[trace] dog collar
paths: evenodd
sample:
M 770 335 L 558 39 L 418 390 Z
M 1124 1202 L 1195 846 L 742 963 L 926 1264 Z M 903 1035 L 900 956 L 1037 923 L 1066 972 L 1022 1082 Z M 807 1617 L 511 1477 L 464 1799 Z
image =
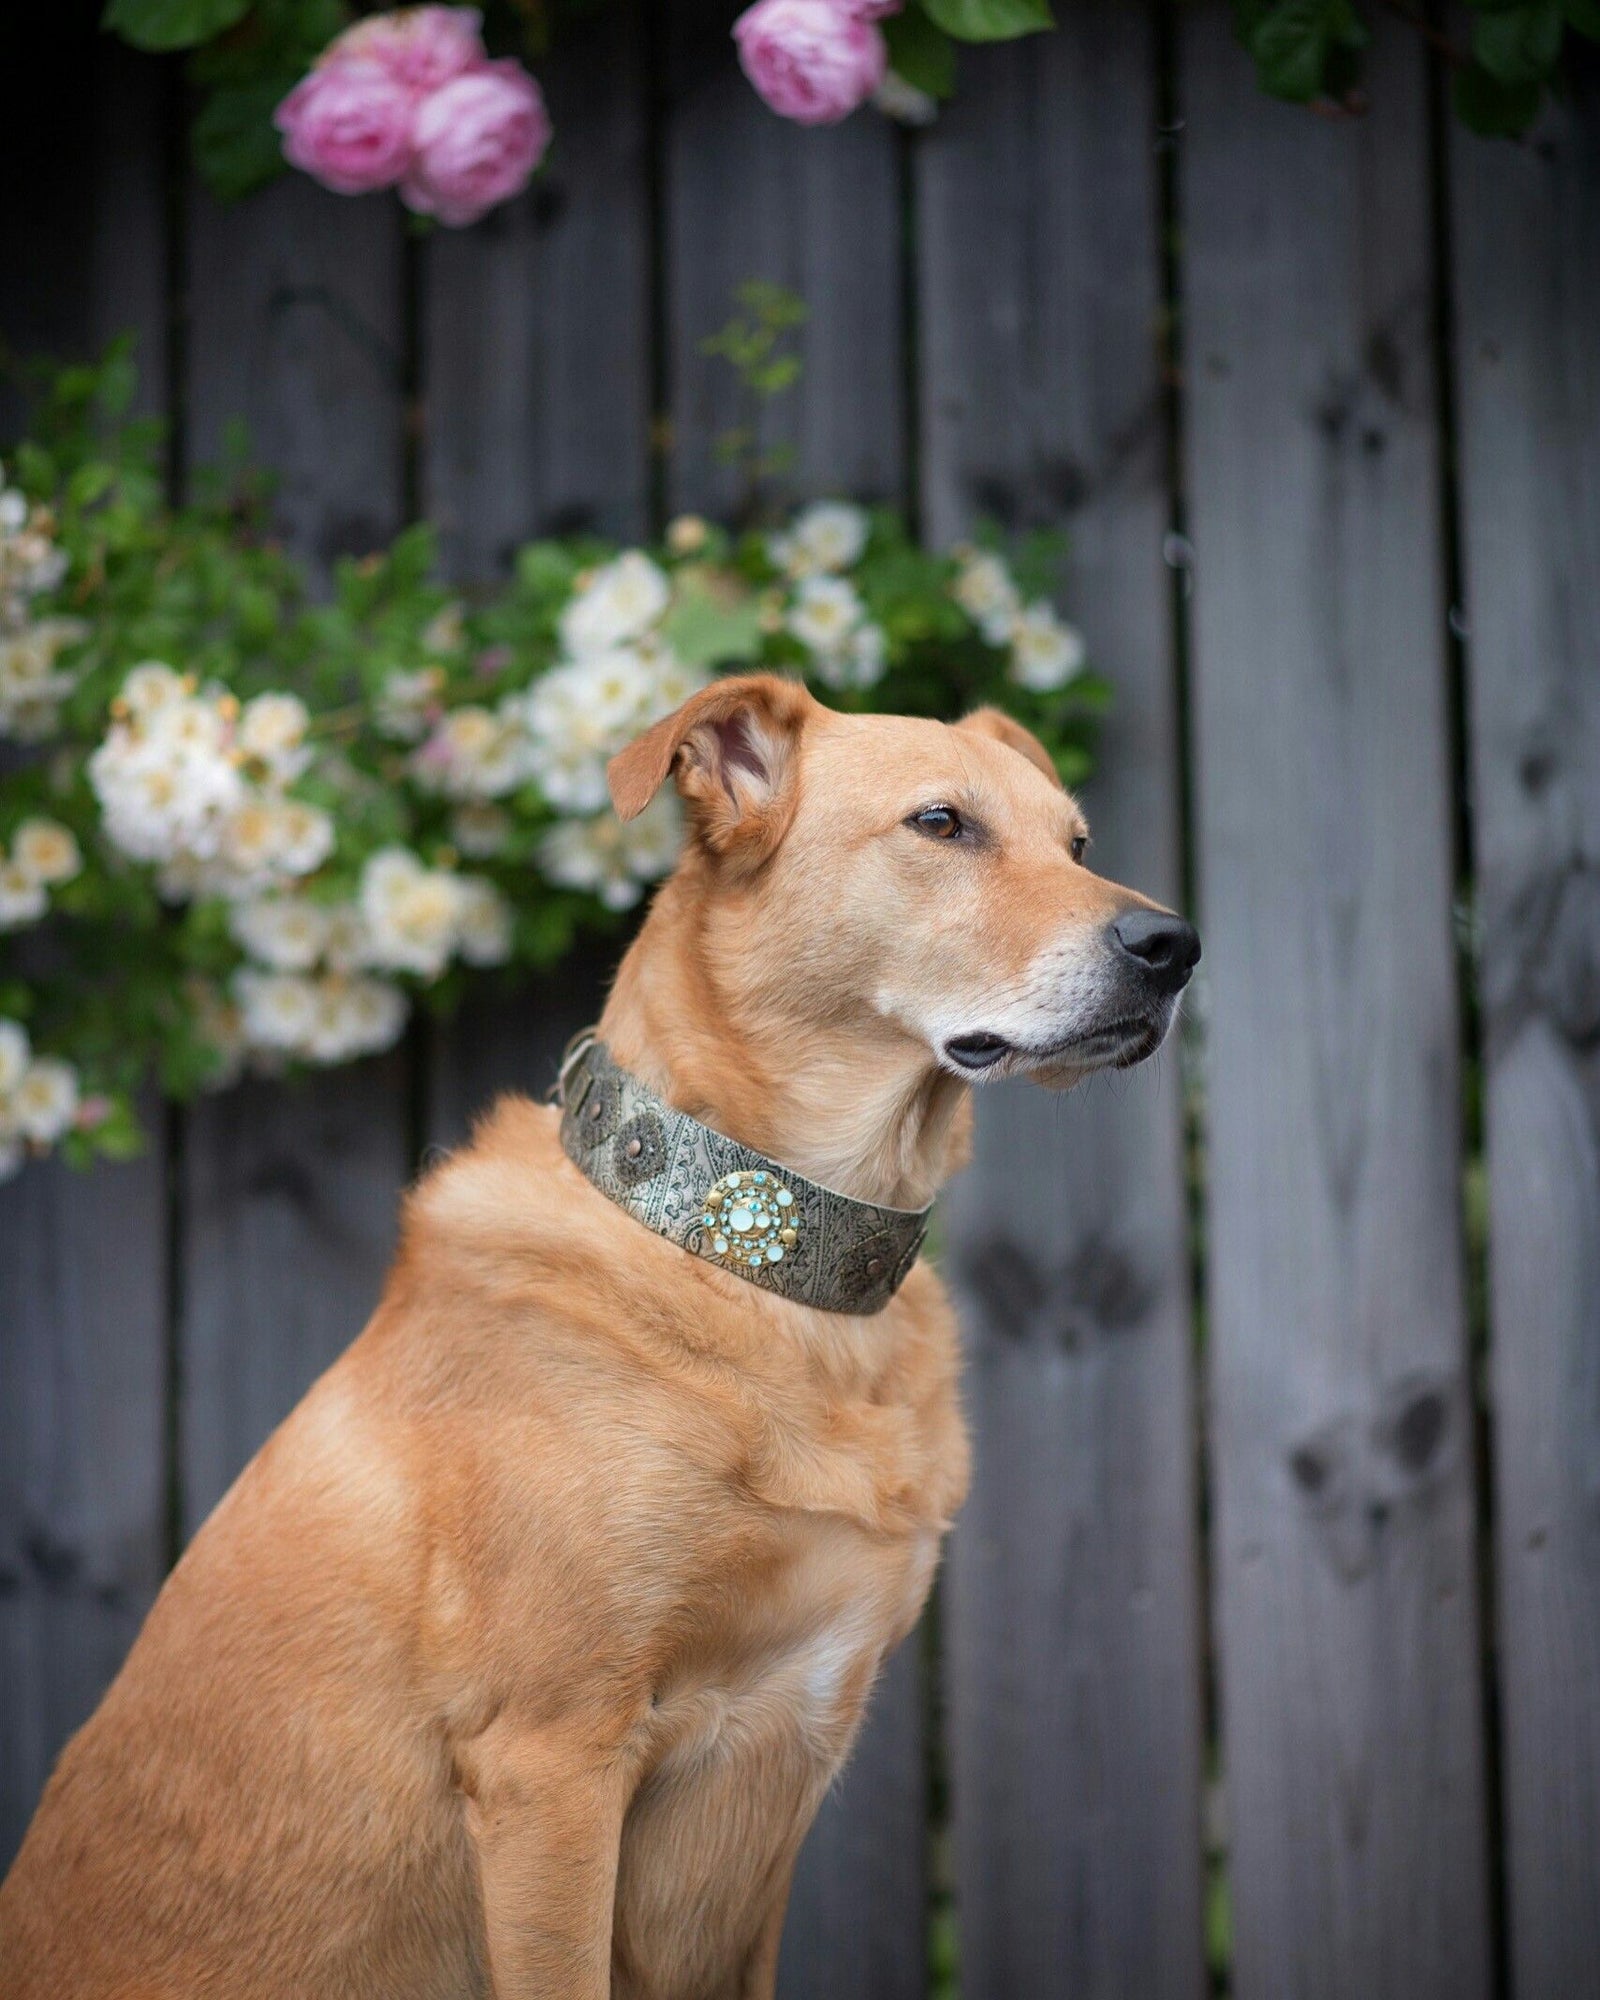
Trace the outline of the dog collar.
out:
M 886 1306 L 913 1265 L 924 1240 L 930 1209 L 910 1211 L 860 1201 L 816 1184 L 664 1103 L 613 1059 L 603 1044 L 589 1034 L 574 1042 L 563 1063 L 555 1095 L 562 1108 L 561 1138 L 565 1153 L 600 1191 L 650 1229 L 697 1256 L 786 1299 L 825 1310 L 854 1315 L 875 1314 Z

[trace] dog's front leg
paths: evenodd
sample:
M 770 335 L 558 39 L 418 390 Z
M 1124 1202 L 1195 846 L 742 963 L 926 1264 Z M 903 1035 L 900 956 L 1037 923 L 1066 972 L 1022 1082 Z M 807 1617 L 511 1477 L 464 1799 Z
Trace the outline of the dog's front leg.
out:
M 781 1940 L 791 1889 L 795 1858 L 792 1854 L 778 1871 L 759 1935 L 742 1970 L 737 2000 L 775 2000 Z
M 493 2000 L 609 2000 L 613 1918 L 621 1829 L 631 1779 L 624 1759 L 589 1740 L 544 1730 L 519 1728 L 502 1720 L 475 1741 L 461 1763 L 469 1832 L 476 1852 Z

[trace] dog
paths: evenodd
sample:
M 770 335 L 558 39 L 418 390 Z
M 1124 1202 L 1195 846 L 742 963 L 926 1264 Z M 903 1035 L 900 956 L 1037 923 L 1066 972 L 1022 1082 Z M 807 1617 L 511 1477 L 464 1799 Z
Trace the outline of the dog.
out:
M 1018 1074 L 1058 1088 L 1159 1047 L 1200 949 L 1187 923 L 1086 868 L 1087 825 L 1036 738 L 992 709 L 956 723 L 833 713 L 785 678 L 748 675 L 714 682 L 612 760 L 612 799 L 626 820 L 673 777 L 687 807 L 688 843 L 621 965 L 597 1031 L 568 1064 L 564 1109 L 510 1097 L 407 1197 L 400 1251 L 372 1321 L 248 1465 L 174 1570 L 102 1705 L 63 1752 L 0 1899 L 0 1988 L 9 2000 L 771 2000 L 792 1865 L 822 1796 L 847 1754 L 883 1659 L 917 1621 L 968 1476 L 953 1315 L 937 1276 L 916 1257 L 925 1206 L 965 1154 L 972 1082 Z M 650 1210 L 667 1143 L 722 1179 Z

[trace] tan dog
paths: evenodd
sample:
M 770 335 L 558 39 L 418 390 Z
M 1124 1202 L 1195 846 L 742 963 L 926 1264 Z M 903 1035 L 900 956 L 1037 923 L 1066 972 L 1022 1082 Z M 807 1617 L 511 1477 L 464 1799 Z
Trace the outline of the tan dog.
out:
M 588 1182 L 561 1152 L 557 1112 L 512 1098 L 408 1199 L 402 1248 L 374 1320 L 247 1467 L 169 1579 L 116 1683 L 62 1756 L 0 1901 L 0 1990 L 7 2000 L 443 2000 L 749 2000 L 771 1995 L 791 1868 L 822 1794 L 847 1752 L 881 1661 L 917 1618 L 968 1473 L 952 1313 L 926 1265 L 872 1318 L 799 1307 L 657 1238 Z M 1188 927 L 1081 866 L 1087 829 L 1034 738 L 992 711 L 957 725 L 827 712 L 796 684 L 762 676 L 714 684 L 613 762 L 613 797 L 628 817 L 675 771 L 693 823 L 689 848 L 623 963 L 601 1027 L 615 1058 L 677 1107 L 847 1195 L 909 1208 L 928 1200 L 962 1153 L 969 1076 L 1022 1071 L 1063 1086 L 1091 1068 L 1135 1061 L 1158 1046 L 1199 947 Z

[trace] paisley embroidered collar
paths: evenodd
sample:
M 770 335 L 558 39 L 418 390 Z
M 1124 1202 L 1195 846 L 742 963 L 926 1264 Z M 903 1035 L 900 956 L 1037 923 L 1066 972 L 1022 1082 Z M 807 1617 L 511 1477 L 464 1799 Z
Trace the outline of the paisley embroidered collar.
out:
M 591 1035 L 577 1039 L 564 1060 L 555 1096 L 562 1107 L 563 1150 L 599 1190 L 652 1230 L 699 1257 L 786 1299 L 834 1312 L 865 1316 L 883 1310 L 913 1266 L 925 1237 L 930 1209 L 910 1211 L 859 1201 L 805 1179 L 665 1103 L 614 1062 L 604 1045 Z

